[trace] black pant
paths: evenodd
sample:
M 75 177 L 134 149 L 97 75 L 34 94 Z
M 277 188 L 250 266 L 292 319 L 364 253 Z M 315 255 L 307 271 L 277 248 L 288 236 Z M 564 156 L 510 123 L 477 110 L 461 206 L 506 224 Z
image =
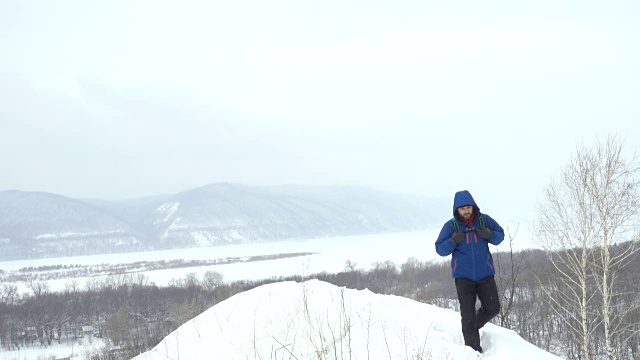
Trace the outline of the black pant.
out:
M 465 345 L 472 347 L 476 351 L 482 352 L 480 345 L 479 329 L 481 328 L 500 312 L 500 303 L 496 283 L 493 275 L 479 281 L 475 281 L 465 278 L 456 278 L 455 282 L 460 308 L 462 329 Z M 476 297 L 481 301 L 481 307 L 477 313 L 475 307 L 476 301 Z

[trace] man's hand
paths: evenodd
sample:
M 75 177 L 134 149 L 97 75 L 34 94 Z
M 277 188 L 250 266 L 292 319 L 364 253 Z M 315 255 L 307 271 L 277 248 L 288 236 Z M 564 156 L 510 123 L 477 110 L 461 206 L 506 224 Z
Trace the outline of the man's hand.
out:
M 458 232 L 454 232 L 453 236 L 452 234 L 452 239 L 457 246 L 462 241 L 464 237 L 464 233 L 461 231 L 456 231 Z
M 489 229 L 485 227 L 480 228 L 476 229 L 476 234 L 482 238 L 489 240 L 492 238 L 493 234 L 493 232 Z

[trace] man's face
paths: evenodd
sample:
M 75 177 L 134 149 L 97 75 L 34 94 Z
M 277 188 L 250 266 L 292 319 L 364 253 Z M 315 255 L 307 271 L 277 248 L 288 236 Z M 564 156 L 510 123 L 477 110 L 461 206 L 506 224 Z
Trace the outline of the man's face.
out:
M 469 205 L 465 206 L 464 206 L 457 208 L 458 213 L 462 219 L 468 220 L 471 216 L 473 212 L 473 206 Z

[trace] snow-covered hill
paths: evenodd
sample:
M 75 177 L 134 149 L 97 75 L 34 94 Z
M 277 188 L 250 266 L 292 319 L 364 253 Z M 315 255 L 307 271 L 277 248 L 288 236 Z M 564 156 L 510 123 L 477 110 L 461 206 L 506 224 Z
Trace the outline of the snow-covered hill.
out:
M 142 249 L 143 235 L 135 226 L 109 213 L 105 210 L 82 201 L 54 194 L 38 192 L 2 191 L 0 195 L 0 246 L 0 259 L 14 259 L 40 257 L 67 256 L 118 252 Z
M 144 220 L 144 226 L 163 244 L 178 244 L 182 247 L 203 246 L 296 238 L 308 238 L 418 230 L 426 228 L 439 209 L 437 205 L 424 198 L 395 194 L 359 187 L 335 186 L 331 187 L 287 186 L 260 187 L 232 184 L 214 184 L 183 192 L 167 198 L 151 213 Z
M 209 185 L 174 194 L 117 202 L 100 200 L 72 199 L 59 195 L 35 192 L 0 191 L 0 260 L 79 255 L 195 247 L 271 241 L 420 230 L 441 223 L 443 214 L 449 213 L 449 201 L 391 193 L 361 187 L 331 186 L 320 187 L 291 185 L 283 186 L 256 186 L 223 183 Z
M 151 350 L 134 358 L 134 360 L 197 359 L 371 359 L 447 359 L 528 360 L 560 359 L 525 341 L 513 331 L 488 323 L 481 331 L 481 344 L 485 350 L 482 356 L 463 344 L 458 313 L 398 296 L 378 295 L 366 290 L 361 291 L 342 288 L 315 279 L 303 283 L 285 282 L 266 285 L 236 295 L 214 306 L 177 329 Z

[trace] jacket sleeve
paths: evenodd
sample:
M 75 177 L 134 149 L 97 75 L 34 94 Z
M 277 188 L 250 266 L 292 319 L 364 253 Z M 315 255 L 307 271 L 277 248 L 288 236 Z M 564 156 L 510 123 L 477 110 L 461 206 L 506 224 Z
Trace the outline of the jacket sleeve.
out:
M 486 220 L 486 225 L 493 233 L 492 238 L 488 240 L 488 242 L 494 245 L 499 245 L 504 239 L 504 231 L 502 227 L 492 218 L 486 214 L 483 214 Z
M 435 244 L 436 252 L 441 256 L 447 256 L 453 253 L 457 245 L 454 242 L 451 237 L 454 231 L 453 223 L 452 225 L 450 221 L 445 223 L 437 239 Z

